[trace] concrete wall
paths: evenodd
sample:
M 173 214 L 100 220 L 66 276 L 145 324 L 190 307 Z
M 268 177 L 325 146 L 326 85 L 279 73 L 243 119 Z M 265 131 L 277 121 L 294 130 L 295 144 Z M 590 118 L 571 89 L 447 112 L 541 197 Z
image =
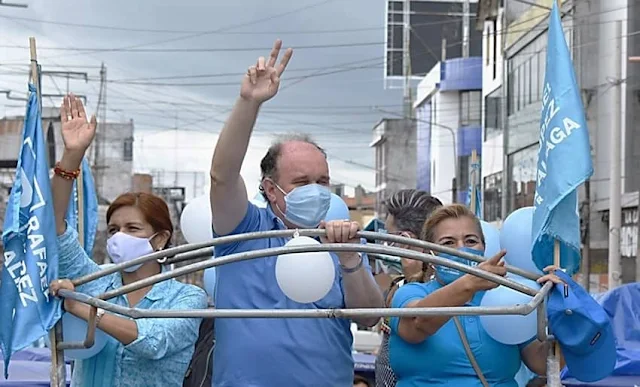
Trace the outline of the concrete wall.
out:
M 376 170 L 376 215 L 381 216 L 385 210 L 381 204 L 387 196 L 398 190 L 408 188 L 415 188 L 416 184 L 416 130 L 414 121 L 399 119 L 383 119 L 374 129 L 374 141 L 371 146 L 375 148 Z

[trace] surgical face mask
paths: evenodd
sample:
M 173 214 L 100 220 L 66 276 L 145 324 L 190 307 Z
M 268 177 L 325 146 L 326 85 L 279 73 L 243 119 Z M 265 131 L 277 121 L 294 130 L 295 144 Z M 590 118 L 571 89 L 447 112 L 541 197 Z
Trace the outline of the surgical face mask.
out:
M 137 237 L 121 232 L 117 232 L 107 240 L 107 251 L 109 256 L 114 263 L 118 264 L 131 261 L 131 260 L 153 253 L 154 249 L 150 243 L 150 240 L 154 237 L 146 238 Z M 128 272 L 133 272 L 140 268 L 143 264 L 133 265 L 122 270 Z
M 436 277 L 446 285 L 451 283 L 463 276 L 463 275 L 467 274 L 458 270 L 443 266 L 435 265 Z M 479 262 L 472 261 L 452 255 L 444 253 L 439 253 L 437 257 L 445 258 L 458 263 L 463 264 L 470 266 L 477 266 Z M 482 250 L 478 250 L 466 247 L 464 247 L 457 249 L 460 251 L 476 255 L 483 256 L 484 252 Z
M 284 212 L 276 205 L 279 211 L 283 214 L 285 219 L 297 226 L 305 228 L 316 228 L 326 216 L 330 206 L 331 198 L 331 192 L 327 187 L 317 184 L 309 184 L 297 187 L 288 193 L 284 192 L 276 183 L 276 187 L 285 195 L 286 208 Z

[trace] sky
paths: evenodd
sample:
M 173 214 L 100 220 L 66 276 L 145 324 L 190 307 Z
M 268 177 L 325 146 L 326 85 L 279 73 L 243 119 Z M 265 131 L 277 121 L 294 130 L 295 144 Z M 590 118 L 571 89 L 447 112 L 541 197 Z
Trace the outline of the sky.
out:
M 107 69 L 107 121 L 135 120 L 134 167 L 136 172 L 164 171 L 207 172 L 217 137 L 234 102 L 238 98 L 240 81 L 248 66 L 254 64 L 259 56 L 267 56 L 274 40 L 281 37 L 285 47 L 294 47 L 294 55 L 283 77 L 279 94 L 262 108 L 242 171 L 251 196 L 256 192 L 259 180 L 259 161 L 277 134 L 300 132 L 309 133 L 328 151 L 332 181 L 352 187 L 360 184 L 371 191 L 375 187 L 374 151 L 368 146 L 373 137 L 372 128 L 385 115 L 402 113 L 402 91 L 385 89 L 383 77 L 385 0 L 320 0 L 278 1 L 238 0 L 231 2 L 200 0 L 171 1 L 167 0 L 109 1 L 87 0 L 10 0 L 28 4 L 29 8 L 0 7 L 0 90 L 10 90 L 16 95 L 25 95 L 29 61 L 28 36 L 35 36 L 38 49 L 38 60 L 44 71 L 74 71 L 87 73 L 89 80 L 71 79 L 68 88 L 78 95 L 87 95 L 87 111 L 96 111 L 100 86 L 100 66 L 103 61 Z M 57 76 L 43 76 L 42 88 L 45 94 L 66 93 L 67 79 Z M 7 99 L 0 93 L 0 116 L 23 114 L 24 102 Z M 43 99 L 45 107 L 59 105 L 61 98 Z

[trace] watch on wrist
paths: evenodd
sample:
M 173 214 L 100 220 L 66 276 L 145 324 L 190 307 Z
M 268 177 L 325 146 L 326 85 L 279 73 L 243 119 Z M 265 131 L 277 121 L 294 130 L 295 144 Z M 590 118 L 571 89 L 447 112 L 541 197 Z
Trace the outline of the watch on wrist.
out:
M 353 273 L 357 271 L 361 268 L 362 268 L 364 260 L 362 255 L 360 253 L 359 256 L 359 260 L 358 264 L 354 267 L 350 268 L 345 266 L 341 264 L 340 265 L 341 270 L 345 273 Z

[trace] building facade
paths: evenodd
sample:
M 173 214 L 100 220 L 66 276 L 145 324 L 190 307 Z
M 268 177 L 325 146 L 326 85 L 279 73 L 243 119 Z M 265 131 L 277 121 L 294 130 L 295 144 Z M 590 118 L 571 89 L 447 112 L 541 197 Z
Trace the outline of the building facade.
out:
M 607 290 L 609 180 L 612 156 L 622 159 L 622 224 L 621 233 L 622 267 L 621 274 L 623 283 L 640 280 L 640 266 L 637 262 L 637 212 L 640 175 L 631 172 L 640 167 L 640 153 L 637 146 L 640 135 L 640 87 L 629 79 L 640 76 L 640 67 L 628 63 L 627 57 L 640 51 L 640 38 L 634 33 L 640 26 L 640 0 L 618 0 L 589 2 L 564 0 L 561 7 L 565 36 L 572 54 L 578 82 L 581 89 L 591 141 L 594 172 L 589 184 L 589 192 L 581 188 L 581 203 L 583 242 L 589 248 L 582 275 L 588 277 L 591 292 Z M 535 188 L 542 89 L 546 68 L 548 16 L 552 0 L 539 0 L 530 5 L 509 1 L 506 12 L 501 1 L 484 0 L 479 3 L 478 27 L 483 30 L 483 157 L 482 166 L 485 220 L 499 223 L 509 213 L 519 208 L 532 205 Z M 621 149 L 613 155 L 610 149 L 610 126 L 620 117 L 622 141 Z M 616 104 L 616 95 L 619 91 L 621 103 Z M 507 65 L 505 75 L 502 68 L 505 61 Z M 504 19 L 508 25 L 505 35 Z
M 414 120 L 396 119 L 383 119 L 373 128 L 373 140 L 370 145 L 375 151 L 375 192 L 376 196 L 375 205 L 375 215 L 382 218 L 385 214 L 383 203 L 387 196 L 401 189 L 416 188 L 416 126 Z
M 477 57 L 450 59 L 437 63 L 419 84 L 415 106 L 417 133 L 417 187 L 430 192 L 444 203 L 460 202 L 467 202 L 472 151 L 476 151 L 479 159 L 482 153 L 481 139 L 482 73 L 482 57 Z

